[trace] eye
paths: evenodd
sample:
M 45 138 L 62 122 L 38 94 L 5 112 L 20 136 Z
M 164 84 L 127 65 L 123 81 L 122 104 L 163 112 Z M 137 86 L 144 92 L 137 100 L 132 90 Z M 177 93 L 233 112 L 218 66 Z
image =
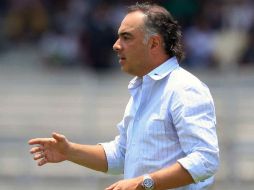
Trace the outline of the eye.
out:
M 130 36 L 124 35 L 123 38 L 123 40 L 129 40 L 130 38 Z
M 125 32 L 121 33 L 120 32 L 119 38 L 124 41 L 128 41 L 132 39 L 133 37 L 133 35 L 129 33 Z

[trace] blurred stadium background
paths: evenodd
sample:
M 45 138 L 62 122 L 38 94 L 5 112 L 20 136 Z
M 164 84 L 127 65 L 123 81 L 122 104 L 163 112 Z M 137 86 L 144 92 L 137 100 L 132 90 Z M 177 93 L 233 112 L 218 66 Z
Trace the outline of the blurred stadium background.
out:
M 32 159 L 27 142 L 30 138 L 39 137 L 49 137 L 53 131 L 65 134 L 70 140 L 81 143 L 93 144 L 110 140 L 117 134 L 116 124 L 120 121 L 124 111 L 125 105 L 129 97 L 127 86 L 131 77 L 121 72 L 112 49 L 112 45 L 116 37 L 118 26 L 124 15 L 125 6 L 136 1 L 126 0 L 121 1 L 111 0 L 106 1 L 98 0 L 0 0 L 0 149 L 1 153 L 0 162 L 0 190 L 43 190 L 71 189 L 80 190 L 101 190 L 122 176 L 110 176 L 92 171 L 82 167 L 66 162 L 57 165 L 52 164 L 39 168 Z M 253 126 L 254 101 L 253 97 L 254 91 L 254 0 L 159 0 L 155 2 L 167 7 L 179 21 L 183 29 L 186 58 L 182 65 L 195 74 L 209 86 L 214 98 L 216 106 L 218 123 L 217 128 L 220 146 L 221 164 L 213 190 L 246 190 L 254 189 L 254 130 Z

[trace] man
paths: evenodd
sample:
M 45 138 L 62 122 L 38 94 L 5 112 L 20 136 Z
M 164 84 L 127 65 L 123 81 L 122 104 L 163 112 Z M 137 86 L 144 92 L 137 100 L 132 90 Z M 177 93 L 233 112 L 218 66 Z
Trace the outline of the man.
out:
M 169 12 L 160 6 L 147 4 L 137 4 L 131 6 L 118 31 L 118 38 L 113 47 L 118 55 L 122 70 L 136 77 L 132 80 L 128 86 L 131 96 L 126 108 L 122 122 L 118 125 L 119 135 L 113 141 L 96 145 L 82 145 L 69 142 L 66 137 L 60 134 L 53 133 L 52 138 L 39 138 L 30 140 L 29 144 L 38 146 L 32 148 L 31 151 L 40 166 L 50 162 L 59 162 L 67 160 L 95 170 L 111 173 L 124 173 L 124 179 L 109 186 L 106 190 L 163 190 L 176 188 L 183 190 L 199 190 L 207 189 L 213 183 L 214 175 L 218 166 L 218 146 L 215 126 L 216 122 L 213 100 L 207 87 L 195 77 L 180 67 L 177 60 L 182 59 L 182 54 L 180 40 L 181 34 L 178 24 L 173 19 Z

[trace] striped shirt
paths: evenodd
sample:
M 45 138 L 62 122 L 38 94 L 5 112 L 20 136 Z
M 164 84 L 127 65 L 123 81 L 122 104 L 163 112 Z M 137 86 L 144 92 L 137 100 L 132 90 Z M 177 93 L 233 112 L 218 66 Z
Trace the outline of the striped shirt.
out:
M 143 77 L 136 77 L 130 81 L 128 88 L 130 92 L 131 96 L 126 108 L 123 120 L 118 124 L 119 134 L 113 141 L 105 143 L 101 143 L 105 151 L 108 163 L 108 173 L 115 174 L 124 174 L 125 179 L 132 178 L 156 171 L 174 164 L 178 162 L 189 172 L 196 183 L 176 189 L 181 190 L 203 190 L 208 188 L 214 181 L 214 175 L 218 167 L 219 153 L 216 131 L 216 120 L 214 104 L 209 90 L 207 86 L 194 76 L 179 66 L 177 59 L 173 57 Z

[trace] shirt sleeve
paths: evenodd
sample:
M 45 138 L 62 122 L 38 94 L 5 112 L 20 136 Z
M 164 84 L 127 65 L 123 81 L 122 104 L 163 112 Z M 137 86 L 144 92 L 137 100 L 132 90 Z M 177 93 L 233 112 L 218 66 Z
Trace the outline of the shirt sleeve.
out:
M 219 153 L 218 142 L 216 132 L 216 120 L 214 104 L 212 98 L 208 89 L 206 86 L 203 86 L 199 88 L 188 87 L 179 89 L 174 93 L 173 100 L 173 106 L 171 107 L 173 123 L 174 123 L 179 139 L 182 149 L 186 156 L 177 161 L 189 172 L 193 179 L 196 183 L 204 180 L 214 175 L 218 167 L 219 161 Z
M 112 174 L 123 174 L 124 168 L 124 163 L 126 148 L 126 132 L 123 125 L 123 121 L 117 125 L 120 133 L 118 136 L 117 135 L 113 141 L 104 143 L 100 143 L 104 149 L 107 159 L 108 165 L 108 169 L 107 173 Z

